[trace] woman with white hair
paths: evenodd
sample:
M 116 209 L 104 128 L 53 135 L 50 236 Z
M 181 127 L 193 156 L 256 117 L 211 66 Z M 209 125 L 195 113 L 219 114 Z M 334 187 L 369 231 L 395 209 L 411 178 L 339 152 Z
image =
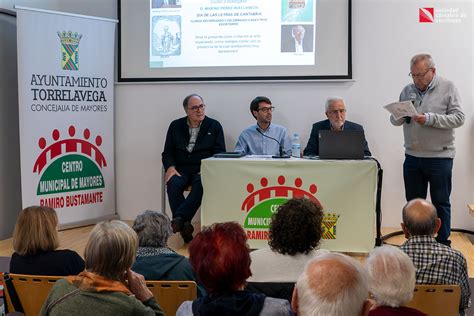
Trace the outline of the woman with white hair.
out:
M 91 232 L 84 252 L 85 260 L 85 271 L 76 276 L 71 276 L 56 282 L 49 294 L 47 299 L 42 308 L 40 315 L 79 315 L 164 315 L 152 293 L 147 287 L 143 276 L 134 272 L 130 269 L 135 259 L 135 255 L 138 245 L 138 239 L 136 233 L 126 223 L 116 220 L 98 223 Z
M 412 299 L 415 286 L 415 268 L 409 256 L 396 247 L 386 245 L 374 249 L 370 254 L 366 263 L 369 279 L 369 289 L 375 304 L 371 311 L 369 312 L 369 316 L 390 316 L 394 315 L 413 316 L 421 316 L 427 315 L 415 309 L 403 306 Z
M 136 256 L 136 260 L 132 268 L 132 270 L 142 274 L 146 280 L 185 280 L 196 281 L 196 277 L 187 258 L 179 254 L 167 245 L 168 240 L 172 233 L 171 223 L 169 217 L 165 214 L 149 210 L 136 217 L 132 227 L 138 235 L 139 245 Z M 200 297 L 206 294 L 205 290 L 202 285 L 198 284 L 198 296 Z

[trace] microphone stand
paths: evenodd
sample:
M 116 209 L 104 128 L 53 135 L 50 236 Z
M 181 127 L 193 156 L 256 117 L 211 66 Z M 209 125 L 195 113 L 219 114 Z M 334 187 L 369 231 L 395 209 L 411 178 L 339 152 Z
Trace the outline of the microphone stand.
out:
M 263 136 L 271 139 L 275 141 L 276 141 L 279 146 L 279 155 L 273 155 L 272 158 L 277 159 L 287 159 L 291 157 L 283 153 L 283 147 L 280 142 L 276 139 L 267 135 L 266 135 L 261 131 L 259 127 L 256 128 L 256 129 L 258 133 L 259 133 Z

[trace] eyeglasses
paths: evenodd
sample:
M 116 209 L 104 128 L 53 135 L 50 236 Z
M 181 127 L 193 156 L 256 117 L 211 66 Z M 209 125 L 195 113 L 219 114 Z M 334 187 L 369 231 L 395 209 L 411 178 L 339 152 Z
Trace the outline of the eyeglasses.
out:
M 414 79 L 417 78 L 422 78 L 433 68 L 429 68 L 428 70 L 423 73 L 419 74 L 414 74 L 410 72 L 408 75 L 410 77 Z
M 265 107 L 257 109 L 257 111 L 262 111 L 264 113 L 273 112 L 275 109 L 275 107 L 273 106 L 269 107 Z
M 341 114 L 346 112 L 346 109 L 339 109 L 337 110 L 332 110 L 327 112 L 330 114 L 337 115 L 339 113 Z
M 191 106 L 193 107 L 188 107 L 188 109 L 193 111 L 196 112 L 199 110 L 204 110 L 205 106 L 205 104 L 199 104 L 201 105 Z

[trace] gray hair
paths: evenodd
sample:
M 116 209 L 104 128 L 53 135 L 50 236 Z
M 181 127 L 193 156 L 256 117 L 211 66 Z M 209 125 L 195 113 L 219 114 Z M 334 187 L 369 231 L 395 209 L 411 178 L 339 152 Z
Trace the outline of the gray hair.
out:
M 183 105 L 184 109 L 187 109 L 189 101 L 191 98 L 196 97 L 202 100 L 200 101 L 203 102 L 204 102 L 202 97 L 198 94 L 197 93 L 193 93 L 185 97 L 183 101 Z
M 369 277 L 369 288 L 377 305 L 382 306 L 398 307 L 404 305 L 412 299 L 416 281 L 415 276 L 415 269 L 412 261 L 408 255 L 401 250 L 395 247 L 386 245 L 375 249 L 371 252 L 366 262 L 366 265 Z
M 338 96 L 330 96 L 332 97 L 328 97 L 325 103 L 325 111 L 327 112 L 329 110 L 329 106 L 334 102 L 338 101 L 342 101 L 345 105 L 345 102 L 343 98 Z
M 117 220 L 112 220 L 99 223 L 92 229 L 84 251 L 85 267 L 87 271 L 95 273 L 109 279 L 123 281 L 124 276 L 123 272 L 134 264 L 138 244 L 137 233 L 124 222 Z
M 403 207 L 402 214 L 403 222 L 409 232 L 411 236 L 426 235 L 432 236 L 435 232 L 436 226 L 437 214 L 436 209 L 433 204 L 425 200 L 421 199 L 415 199 L 410 201 Z
M 435 66 L 434 60 L 433 59 L 431 55 L 427 54 L 418 54 L 414 56 L 413 56 L 410 61 L 410 68 L 419 63 L 424 61 L 426 66 L 429 68 L 434 68 Z
M 166 247 L 168 239 L 172 233 L 171 224 L 169 217 L 166 214 L 154 211 L 148 210 L 142 214 L 137 217 L 134 222 L 132 227 L 138 235 L 139 245 L 141 247 Z
M 301 25 L 295 25 L 297 26 L 293 26 L 292 29 L 292 35 L 294 35 L 294 31 L 297 30 L 301 31 L 304 35 L 305 31 L 305 28 Z
M 356 316 L 360 315 L 369 293 L 367 271 L 355 259 L 339 253 L 331 253 L 318 256 L 307 263 L 304 271 L 300 276 L 295 286 L 297 291 L 298 301 L 298 315 L 323 315 L 346 316 Z

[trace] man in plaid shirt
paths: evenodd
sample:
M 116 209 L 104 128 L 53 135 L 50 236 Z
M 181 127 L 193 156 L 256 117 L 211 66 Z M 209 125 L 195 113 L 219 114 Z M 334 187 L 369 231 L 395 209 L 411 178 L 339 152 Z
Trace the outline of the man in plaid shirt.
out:
M 407 239 L 409 239 L 400 247 L 404 252 L 408 254 L 413 261 L 416 269 L 416 284 L 446 284 L 459 285 L 461 289 L 461 294 L 460 311 L 462 311 L 470 306 L 470 301 L 471 291 L 468 277 L 466 260 L 462 253 L 447 246 L 439 243 L 435 240 L 434 236 L 439 230 L 441 225 L 441 221 L 437 216 L 436 209 L 433 204 L 423 199 L 415 199 L 408 202 L 403 209 L 403 222 L 401 225 Z

